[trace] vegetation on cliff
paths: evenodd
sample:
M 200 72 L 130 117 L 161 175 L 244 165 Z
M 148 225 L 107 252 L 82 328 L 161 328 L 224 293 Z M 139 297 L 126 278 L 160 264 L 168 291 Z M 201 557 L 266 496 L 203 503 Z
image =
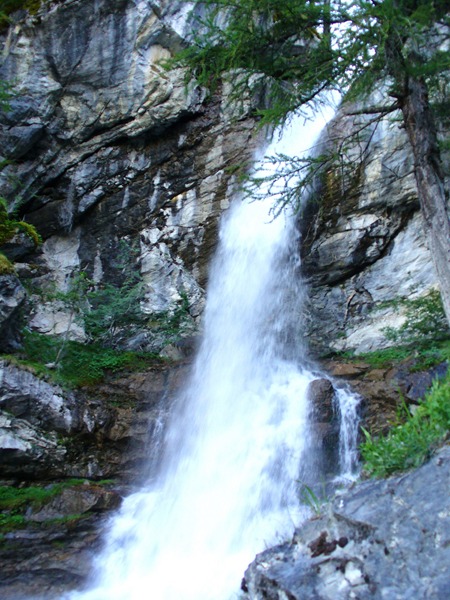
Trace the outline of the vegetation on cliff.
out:
M 390 338 L 402 344 L 356 357 L 376 368 L 394 367 L 403 363 L 410 373 L 423 373 L 430 369 L 436 372 L 436 367 L 442 366 L 441 372 L 448 373 L 442 377 L 435 377 L 431 388 L 418 403 L 408 403 L 399 393 L 400 401 L 396 422 L 390 424 L 391 428 L 386 435 L 374 434 L 363 428 L 364 440 L 360 447 L 364 472 L 369 476 L 383 477 L 419 466 L 428 459 L 439 446 L 448 439 L 450 428 L 450 351 L 449 330 L 445 319 L 439 294 L 432 292 L 427 296 L 409 301 L 400 300 L 396 307 L 406 308 L 404 323 L 396 330 L 389 330 Z
M 9 211 L 6 201 L 0 197 L 0 248 L 12 239 L 19 233 L 23 233 L 37 246 L 42 242 L 41 238 L 34 226 L 22 220 L 16 218 Z M 0 275 L 3 274 L 12 273 L 14 269 L 13 263 L 0 251 Z
M 431 389 L 413 413 L 404 405 L 400 420 L 405 420 L 394 426 L 386 436 L 373 437 L 364 429 L 365 440 L 361 446 L 361 452 L 364 463 L 364 469 L 367 474 L 378 477 L 385 477 L 391 474 L 420 466 L 448 437 L 450 430 L 450 371 L 442 381 L 435 380 Z

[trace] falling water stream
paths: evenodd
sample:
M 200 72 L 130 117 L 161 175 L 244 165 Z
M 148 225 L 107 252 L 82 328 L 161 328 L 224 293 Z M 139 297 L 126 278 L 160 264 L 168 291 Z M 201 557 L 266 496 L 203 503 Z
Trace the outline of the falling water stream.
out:
M 298 485 L 313 463 L 308 456 L 311 436 L 306 388 L 316 376 L 305 368 L 305 351 L 302 340 L 302 301 L 304 293 L 299 275 L 298 234 L 294 219 L 284 214 L 275 219 L 270 217 L 270 203 L 236 200 L 222 220 L 218 250 L 211 267 L 202 343 L 185 390 L 178 398 L 164 441 L 164 453 L 157 480 L 125 499 L 121 510 L 113 519 L 106 537 L 106 547 L 97 560 L 89 591 L 70 593 L 70 600 L 228 600 L 239 597 L 239 585 L 245 569 L 256 553 L 292 534 L 292 529 L 307 513 L 298 501 Z M 341 443 L 343 470 L 352 471 L 352 432 Z M 354 413 L 351 396 L 340 390 L 341 404 Z M 291 130 L 291 140 L 299 140 L 310 134 L 298 129 Z

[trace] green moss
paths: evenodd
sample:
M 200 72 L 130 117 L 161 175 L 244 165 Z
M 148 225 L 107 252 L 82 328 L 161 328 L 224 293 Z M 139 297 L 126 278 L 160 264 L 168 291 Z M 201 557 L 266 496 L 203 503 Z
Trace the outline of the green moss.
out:
M 398 364 L 406 360 L 410 359 L 411 365 L 408 369 L 412 372 L 417 371 L 422 371 L 430 368 L 450 359 L 450 339 L 436 340 L 423 339 L 422 342 L 418 342 L 413 345 L 401 345 L 366 353 L 356 355 L 352 352 L 342 352 L 337 355 L 349 361 L 363 362 L 375 368 L 387 368 Z
M 0 253 L 0 275 L 2 275 L 11 274 L 15 272 L 14 266 L 3 253 Z
M 12 486 L 0 486 L 0 510 L 12 511 L 30 506 L 34 508 L 38 508 L 48 502 L 51 498 L 60 493 L 64 489 L 71 487 L 76 487 L 85 484 L 85 479 L 70 479 L 65 481 L 45 486 L 28 486 L 19 488 Z

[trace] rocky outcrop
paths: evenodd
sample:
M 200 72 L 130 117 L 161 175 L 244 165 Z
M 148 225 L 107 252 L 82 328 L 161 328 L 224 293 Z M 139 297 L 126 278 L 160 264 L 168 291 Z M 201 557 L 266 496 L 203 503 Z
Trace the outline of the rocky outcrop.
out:
M 369 117 L 347 115 L 355 107 L 344 106 L 330 126 L 324 139 L 323 144 L 338 144 L 366 122 L 364 132 L 349 152 L 347 159 L 352 162 L 352 167 L 343 165 L 342 170 L 325 174 L 316 194 L 310 200 L 304 211 L 301 227 L 303 233 L 302 254 L 304 276 L 309 286 L 310 296 L 308 305 L 310 316 L 309 341 L 314 352 L 322 356 L 335 351 L 352 350 L 360 354 L 390 345 L 385 333 L 387 327 L 397 328 L 405 321 L 402 311 L 393 311 L 392 303 L 402 298 L 416 298 L 429 292 L 437 283 L 422 225 L 413 170 L 413 160 L 405 133 L 398 126 L 394 117 L 384 118 L 377 126 L 368 124 Z
M 360 409 L 361 423 L 371 434 L 387 433 L 394 423 L 398 423 L 399 415 L 408 407 L 413 412 L 431 387 L 434 380 L 444 377 L 448 369 L 447 361 L 428 368 L 422 365 L 413 356 L 396 363 L 387 363 L 382 366 L 375 367 L 358 360 L 349 361 L 334 359 L 323 361 L 322 366 L 333 378 L 336 384 L 344 382 L 349 384 L 352 390 L 358 394 L 361 399 Z
M 49 521 L 42 526 L 37 525 L 5 534 L 0 545 L 0 562 L 2 566 L 0 577 L 0 597 L 10 600 L 23 600 L 23 598 L 32 598 L 38 600 L 60 599 L 65 592 L 81 586 L 96 554 L 101 549 L 101 538 L 99 532 L 106 524 L 106 519 L 100 512 L 83 515 L 71 520 Z
M 202 311 L 208 261 L 216 242 L 218 218 L 229 202 L 234 179 L 232 171 L 252 156 L 254 122 L 243 114 L 238 122 L 232 123 L 226 103 L 218 96 L 206 98 L 205 91 L 186 81 L 181 70 L 166 71 L 161 64 L 183 45 L 186 31 L 186 5 L 168 2 L 141 3 L 125 0 L 113 4 L 102 0 L 92 5 L 81 0 L 42 7 L 33 17 L 23 12 L 12 14 L 13 25 L 0 34 L 3 50 L 0 78 L 15 82 L 16 95 L 12 98 L 10 111 L 0 114 L 2 159 L 9 161 L 0 174 L 1 194 L 20 207 L 22 217 L 34 224 L 45 241 L 39 255 L 18 257 L 20 262 L 34 265 L 26 274 L 41 295 L 31 297 L 29 326 L 41 332 L 83 339 L 83 333 L 70 317 L 70 308 L 54 302 L 54 291 L 67 292 L 81 271 L 99 287 L 104 282 L 120 287 L 132 275 L 144 285 L 139 301 L 144 316 L 172 312 L 186 296 L 190 315 L 195 321 Z M 152 343 L 152 328 L 127 328 L 120 338 L 123 346 L 130 337 L 134 346 L 159 350 Z
M 403 600 L 408 597 L 447 600 L 449 584 L 448 566 L 450 558 L 450 503 L 447 491 L 450 483 L 450 447 L 445 447 L 430 462 L 414 472 L 387 480 L 365 482 L 346 493 L 339 495 L 328 505 L 324 505 L 319 516 L 305 523 L 297 529 L 292 540 L 259 554 L 246 571 L 243 587 L 252 600 L 278 600 L 283 597 L 292 600 L 318 598 L 322 600 L 381 599 Z
M 77 477 L 100 478 L 118 476 L 126 479 L 141 480 L 149 476 L 157 461 L 163 427 L 173 399 L 185 375 L 185 365 L 165 369 L 160 366 L 150 368 L 148 372 L 112 377 L 93 390 L 87 388 L 75 391 L 64 390 L 59 386 L 44 381 L 29 371 L 0 360 L 0 477 L 36 479 L 50 479 L 65 477 Z

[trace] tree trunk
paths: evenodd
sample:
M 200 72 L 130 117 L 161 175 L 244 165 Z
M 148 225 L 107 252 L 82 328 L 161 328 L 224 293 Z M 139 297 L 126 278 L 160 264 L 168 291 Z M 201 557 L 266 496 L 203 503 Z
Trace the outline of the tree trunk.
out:
M 430 109 L 426 82 L 421 78 L 409 76 L 405 83 L 404 94 L 401 99 L 401 108 L 405 126 L 413 151 L 415 165 L 414 169 L 420 205 L 429 242 L 429 246 L 439 282 L 442 301 L 447 319 L 450 325 L 450 222 L 447 210 L 447 201 L 446 194 L 435 125 Z

